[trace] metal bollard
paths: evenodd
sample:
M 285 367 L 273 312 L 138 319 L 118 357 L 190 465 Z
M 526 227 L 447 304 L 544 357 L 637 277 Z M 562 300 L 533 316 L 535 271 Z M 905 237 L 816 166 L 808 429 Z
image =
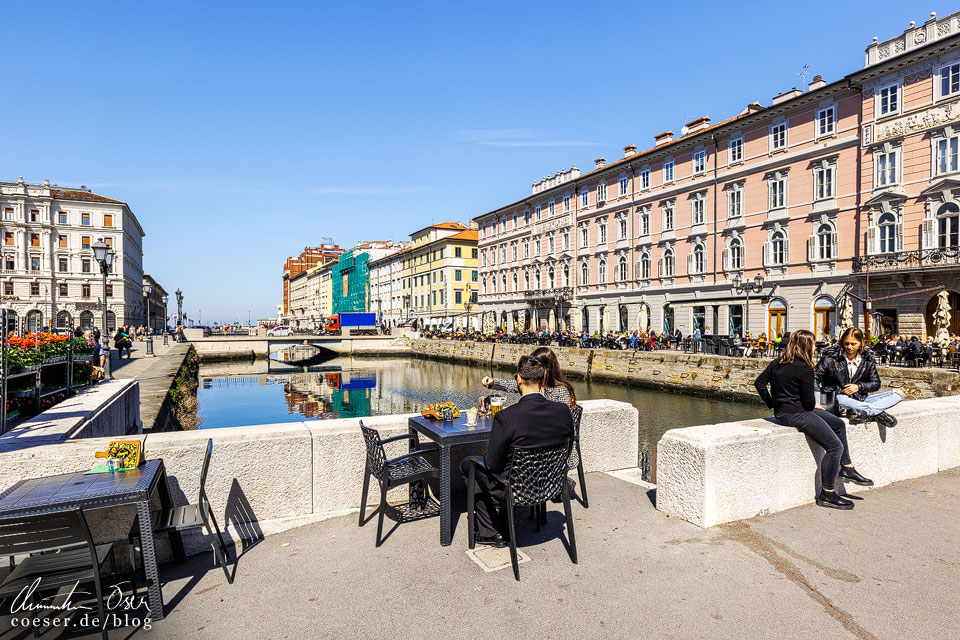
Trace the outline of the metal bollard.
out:
M 169 333 L 165 332 L 163 334 L 163 346 L 168 346 L 168 334 Z

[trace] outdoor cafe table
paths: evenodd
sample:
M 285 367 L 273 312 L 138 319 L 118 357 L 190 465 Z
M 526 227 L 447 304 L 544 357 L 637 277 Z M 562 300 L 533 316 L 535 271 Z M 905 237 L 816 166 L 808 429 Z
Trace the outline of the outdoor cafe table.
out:
M 451 446 L 484 442 L 488 441 L 493 421 L 492 417 L 479 417 L 476 426 L 466 426 L 466 412 L 462 411 L 460 417 L 449 422 L 420 416 L 409 417 L 409 429 L 411 434 L 417 433 L 430 439 L 438 445 L 440 462 L 440 541 L 442 546 L 449 546 L 452 541 L 451 502 Z M 418 492 L 423 490 L 411 486 L 411 502 L 418 499 Z
M 22 480 L 0 494 L 0 517 L 48 513 L 78 508 L 86 510 L 136 504 L 140 529 L 140 541 L 144 559 L 144 569 L 148 584 L 148 605 L 153 619 L 162 619 L 164 615 L 162 594 L 158 577 L 150 503 L 151 497 L 157 492 L 163 509 L 172 507 L 162 459 L 151 459 L 135 469 L 110 473 L 87 474 L 83 471 Z M 185 560 L 181 537 L 178 533 L 171 536 L 171 544 L 178 560 Z

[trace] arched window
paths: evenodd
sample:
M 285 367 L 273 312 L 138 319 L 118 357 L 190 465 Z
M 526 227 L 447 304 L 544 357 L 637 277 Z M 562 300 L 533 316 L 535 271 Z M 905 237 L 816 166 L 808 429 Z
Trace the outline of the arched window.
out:
M 518 291 L 518 285 L 519 281 L 518 280 L 518 276 L 516 272 L 514 272 L 513 275 L 513 288 L 515 292 Z
M 956 247 L 960 244 L 960 208 L 956 203 L 948 202 L 941 206 L 937 213 L 938 222 L 937 233 L 938 246 L 941 248 Z
M 508 291 L 507 286 L 507 278 L 506 273 L 504 273 L 501 278 L 502 282 L 502 289 L 505 294 Z
M 530 289 L 530 274 L 529 270 L 524 270 L 524 289 L 527 291 L 531 290 Z
M 564 286 L 569 288 L 570 284 L 570 268 L 569 264 L 564 264 L 563 270 L 564 280 Z
M 27 313 L 26 320 L 28 333 L 40 333 L 43 327 L 43 318 L 42 313 L 38 310 L 32 310 Z
M 620 256 L 618 263 L 617 280 L 620 282 L 626 282 L 628 279 L 628 265 L 626 256 Z
M 580 285 L 587 285 L 589 282 L 589 269 L 588 264 L 585 260 L 581 264 L 581 272 Z
M 587 308 L 583 308 L 581 312 L 581 331 L 589 332 L 589 313 Z
M 741 238 L 735 237 L 730 240 L 729 247 L 729 266 L 730 270 L 738 271 L 743 269 L 744 261 L 743 243 Z
M 542 288 L 541 270 L 538 266 L 535 270 L 535 286 L 538 290 Z
M 628 329 L 628 313 L 626 305 L 620 305 L 619 312 L 619 332 L 626 332 Z
M 693 249 L 692 272 L 694 273 L 701 274 L 706 271 L 705 250 L 702 244 L 698 243 Z
M 60 311 L 57 315 L 56 324 L 56 328 L 60 331 L 68 331 L 73 328 L 72 319 L 71 315 L 66 311 Z
M 492 287 L 492 293 L 496 294 L 497 292 L 497 280 L 496 276 L 491 277 Z
M 768 326 L 768 338 L 772 340 L 778 336 L 780 336 L 786 332 L 787 305 L 783 299 L 777 298 L 771 300 L 768 306 L 768 315 L 769 319 Z
M 830 260 L 835 259 L 833 247 L 833 230 L 830 224 L 824 223 L 817 228 L 817 257 L 821 260 Z
M 548 269 L 548 276 L 549 288 L 552 289 L 556 288 L 555 281 L 555 270 L 553 266 L 549 266 Z
M 836 304 L 832 297 L 826 296 L 822 296 L 814 302 L 814 333 L 817 341 L 824 341 L 824 334 L 829 338 L 833 337 L 836 319 Z
M 786 246 L 786 241 L 785 234 L 781 231 L 775 231 L 771 237 L 772 263 L 776 265 L 782 265 L 787 263 Z
M 675 273 L 675 256 L 672 249 L 668 249 L 664 252 L 663 259 L 663 270 L 662 277 L 672 277 Z
M 880 253 L 891 253 L 896 251 L 896 217 L 891 213 L 886 213 L 879 217 L 878 221 L 880 244 Z
M 651 259 L 649 253 L 645 252 L 641 255 L 640 264 L 640 271 L 639 278 L 645 280 L 649 280 L 651 276 Z
M 606 283 L 607 279 L 607 273 L 606 269 L 607 265 L 606 263 L 606 259 L 602 258 L 599 262 L 598 271 L 598 283 L 602 284 Z
M 668 335 L 673 333 L 674 329 L 674 308 L 668 304 L 663 306 L 663 326 L 662 331 Z

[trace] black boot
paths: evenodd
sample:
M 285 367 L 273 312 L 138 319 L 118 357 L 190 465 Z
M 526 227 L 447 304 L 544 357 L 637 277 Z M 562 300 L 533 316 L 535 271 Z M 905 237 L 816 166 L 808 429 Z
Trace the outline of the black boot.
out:
M 874 416 L 874 420 L 880 425 L 884 427 L 890 428 L 896 426 L 898 422 L 895 417 L 885 412 L 882 412 Z
M 844 510 L 850 510 L 854 508 L 854 503 L 851 501 L 839 495 L 834 491 L 826 491 L 822 490 L 816 499 L 816 504 L 820 506 Z
M 853 467 L 842 466 L 839 475 L 842 478 L 847 479 L 859 485 L 866 486 L 873 486 L 875 482 L 863 476 Z

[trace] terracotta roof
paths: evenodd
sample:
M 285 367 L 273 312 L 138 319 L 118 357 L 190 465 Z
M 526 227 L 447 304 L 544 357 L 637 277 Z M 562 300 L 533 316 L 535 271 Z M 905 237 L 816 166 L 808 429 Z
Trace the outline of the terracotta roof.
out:
M 442 239 L 445 240 L 455 240 L 478 241 L 478 230 L 473 230 L 468 229 Z
M 97 202 L 125 204 L 121 201 L 113 199 L 86 191 L 63 190 L 57 189 L 50 189 L 51 197 L 58 199 L 80 201 Z
M 459 229 L 466 229 L 466 226 L 458 222 L 446 222 L 433 225 L 427 228 Z

